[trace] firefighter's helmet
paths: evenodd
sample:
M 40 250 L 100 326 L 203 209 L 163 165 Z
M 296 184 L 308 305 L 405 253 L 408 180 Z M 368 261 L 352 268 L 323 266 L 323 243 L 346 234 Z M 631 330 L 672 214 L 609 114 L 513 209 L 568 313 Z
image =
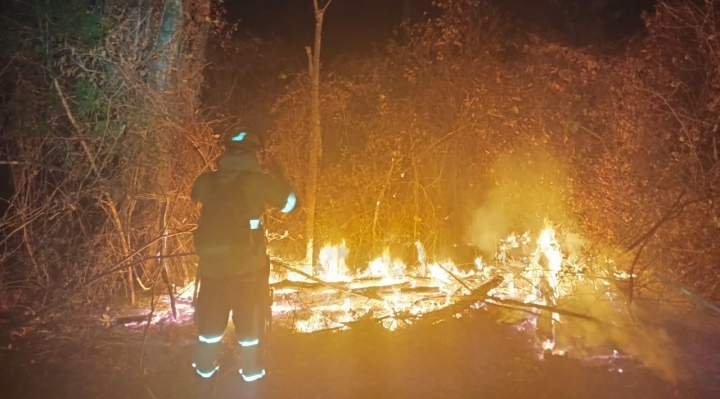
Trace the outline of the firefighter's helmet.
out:
M 226 151 L 235 152 L 254 152 L 260 150 L 261 146 L 259 137 L 244 126 L 233 126 L 225 132 L 223 139 L 226 149 Z

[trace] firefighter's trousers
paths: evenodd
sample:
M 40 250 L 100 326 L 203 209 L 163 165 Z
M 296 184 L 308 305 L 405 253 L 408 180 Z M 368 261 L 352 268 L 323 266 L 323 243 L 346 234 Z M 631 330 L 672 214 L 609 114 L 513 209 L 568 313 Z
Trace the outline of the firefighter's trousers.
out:
M 209 379 L 219 368 L 219 354 L 231 311 L 236 333 L 236 342 L 240 350 L 240 363 L 239 372 L 245 381 L 253 381 L 261 378 L 266 374 L 262 362 L 262 351 L 265 344 L 264 331 L 269 304 L 269 266 L 256 272 L 221 278 L 213 278 L 201 277 L 194 318 L 199 340 L 196 350 L 193 365 L 198 375 Z

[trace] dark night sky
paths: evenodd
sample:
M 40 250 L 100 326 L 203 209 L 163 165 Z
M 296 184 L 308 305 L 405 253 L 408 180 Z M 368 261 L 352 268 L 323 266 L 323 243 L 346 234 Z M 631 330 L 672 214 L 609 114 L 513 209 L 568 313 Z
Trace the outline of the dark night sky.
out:
M 334 0 L 325 16 L 323 46 L 328 53 L 363 52 L 378 46 L 382 47 L 391 36 L 393 30 L 400 21 L 402 12 L 402 0 Z M 313 39 L 314 23 L 312 0 L 251 0 L 237 1 L 227 4 L 229 19 L 240 18 L 240 30 L 263 38 L 276 37 L 300 46 L 310 45 Z M 421 3 L 430 2 L 425 0 L 416 0 Z
M 508 18 L 516 20 L 524 27 L 541 35 L 550 35 L 549 39 L 577 45 L 596 44 L 598 37 L 602 37 L 606 44 L 623 38 L 636 31 L 641 25 L 640 15 L 643 10 L 650 10 L 655 0 L 609 0 L 602 10 L 592 11 L 592 4 L 597 4 L 600 0 L 491 0 L 503 10 Z M 373 48 L 382 48 L 401 19 L 404 0 L 334 0 L 326 14 L 323 47 L 329 53 L 365 52 Z M 230 20 L 240 19 L 240 32 L 249 32 L 262 38 L 276 37 L 300 46 L 311 45 L 314 26 L 311 0 L 225 0 Z M 414 0 L 416 12 L 432 11 L 431 0 Z M 589 31 L 588 26 L 600 27 L 601 31 Z M 575 17 L 568 16 L 568 10 L 575 10 Z M 566 4 L 564 10 L 556 4 Z

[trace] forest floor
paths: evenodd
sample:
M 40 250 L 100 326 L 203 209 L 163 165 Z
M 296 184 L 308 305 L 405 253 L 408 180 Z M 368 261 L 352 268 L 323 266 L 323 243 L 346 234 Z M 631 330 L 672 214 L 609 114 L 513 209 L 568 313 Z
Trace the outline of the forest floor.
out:
M 652 318 L 656 325 L 662 325 L 680 349 L 688 378 L 671 383 L 633 358 L 620 358 L 593 363 L 571 356 L 539 356 L 531 335 L 513 325 L 498 323 L 499 315 L 491 308 L 472 309 L 465 317 L 431 325 L 417 325 L 391 332 L 376 324 L 344 331 L 328 331 L 303 334 L 273 330 L 266 376 L 260 396 L 251 391 L 257 386 L 241 382 L 234 366 L 233 345 L 225 343 L 217 398 L 244 398 L 249 397 L 315 399 L 328 398 L 389 399 L 414 398 L 654 398 L 720 398 L 720 316 L 686 302 L 683 306 L 657 312 Z M 193 391 L 194 377 L 190 364 L 193 347 L 196 341 L 192 323 L 154 324 L 145 335 L 144 327 L 113 326 L 99 315 L 92 316 L 58 313 L 0 339 L 0 391 L 3 398 L 188 398 Z M 657 304 L 647 303 L 654 309 L 662 309 Z

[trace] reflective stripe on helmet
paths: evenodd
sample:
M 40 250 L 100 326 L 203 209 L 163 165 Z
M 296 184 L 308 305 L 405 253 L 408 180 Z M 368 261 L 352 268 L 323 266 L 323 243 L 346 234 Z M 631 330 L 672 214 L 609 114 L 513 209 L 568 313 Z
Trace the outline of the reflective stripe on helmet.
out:
M 252 230 L 256 230 L 260 228 L 261 222 L 259 219 L 251 219 L 249 222 L 251 231 Z

